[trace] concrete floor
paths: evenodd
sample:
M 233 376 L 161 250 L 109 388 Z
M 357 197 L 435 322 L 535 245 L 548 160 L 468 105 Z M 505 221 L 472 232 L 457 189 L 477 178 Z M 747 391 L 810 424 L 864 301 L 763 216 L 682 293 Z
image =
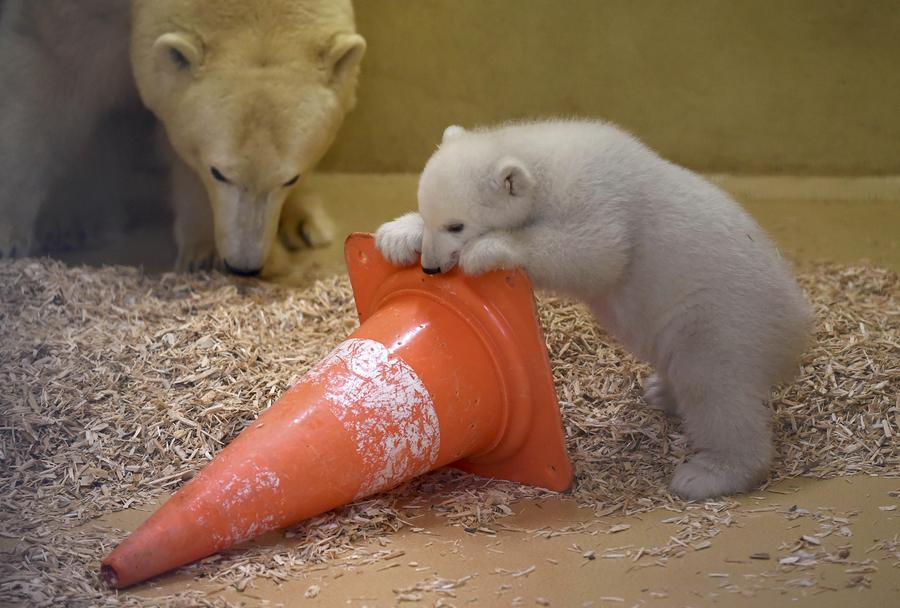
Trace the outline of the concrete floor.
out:
M 794 520 L 786 516 L 793 505 L 812 512 L 832 508 L 834 513 L 856 512 L 852 525 L 854 558 L 865 559 L 864 551 L 876 541 L 900 533 L 900 511 L 878 509 L 897 502 L 898 480 L 859 477 L 821 481 L 805 479 L 790 480 L 756 493 L 739 497 L 737 510 L 750 514 L 737 525 L 724 529 L 707 550 L 693 551 L 660 567 L 634 568 L 630 559 L 584 560 L 583 552 L 627 545 L 638 547 L 665 544 L 673 531 L 663 520 L 672 515 L 664 510 L 629 518 L 610 516 L 599 519 L 564 498 L 516 505 L 516 515 L 503 521 L 504 527 L 526 529 L 586 524 L 579 532 L 544 540 L 522 532 L 506 531 L 496 537 L 469 533 L 426 516 L 416 524 L 426 532 L 401 531 L 386 540 L 394 550 L 405 552 L 400 566 L 383 571 L 383 564 L 352 569 L 328 568 L 310 573 L 309 579 L 275 586 L 265 581 L 240 593 L 233 590 L 222 591 L 226 598 L 254 603 L 263 599 L 297 606 L 310 584 L 320 585 L 319 606 L 390 606 L 397 600 L 394 591 L 433 575 L 452 580 L 478 572 L 478 576 L 446 600 L 453 605 L 494 605 L 613 606 L 890 606 L 900 602 L 900 569 L 887 558 L 876 572 L 866 573 L 871 588 L 849 587 L 844 565 L 833 564 L 815 569 L 813 587 L 801 572 L 788 584 L 773 580 L 780 548 L 814 529 L 812 518 Z M 900 181 L 887 178 L 864 180 L 721 177 L 716 180 L 735 195 L 773 236 L 787 256 L 800 265 L 815 259 L 829 259 L 846 263 L 872 263 L 900 269 Z M 325 196 L 342 233 L 374 230 L 380 223 L 415 207 L 415 175 L 325 175 L 314 177 L 311 186 Z M 331 247 L 303 254 L 279 265 L 282 282 L 303 283 L 312 275 L 343 271 L 341 241 Z M 131 262 L 140 262 L 139 251 L 167 236 L 152 232 L 108 245 L 106 249 L 66 255 L 69 261 L 95 262 L 127 251 Z M 182 574 L 162 579 L 160 588 L 136 590 L 142 595 L 170 593 L 187 587 L 204 588 Z M 103 521 L 131 530 L 147 516 L 146 509 L 112 515 Z M 599 532 L 623 521 L 631 527 L 614 538 Z M 158 257 L 145 263 L 149 270 L 165 265 Z M 772 560 L 749 559 L 751 554 L 770 553 Z M 515 577 L 502 572 L 521 572 L 535 566 L 529 574 Z M 437 596 L 429 595 L 419 605 L 432 605 Z M 424 573 L 408 565 L 411 561 L 428 568 Z
M 676 528 L 669 520 L 676 514 L 660 509 L 636 517 L 598 517 L 564 498 L 515 504 L 515 514 L 494 526 L 501 531 L 496 535 L 466 532 L 429 513 L 414 521 L 415 529 L 407 528 L 370 545 L 371 551 L 389 549 L 399 557 L 353 568 L 341 563 L 312 569 L 306 578 L 277 584 L 261 578 L 241 592 L 212 582 L 195 581 L 186 573 L 174 573 L 126 592 L 152 598 L 189 590 L 215 591 L 216 597 L 252 605 L 304 606 L 303 594 L 314 584 L 322 589 L 311 606 L 370 608 L 392 606 L 543 606 L 598 608 L 622 606 L 692 607 L 711 606 L 743 607 L 772 606 L 885 608 L 896 605 L 900 592 L 900 570 L 882 558 L 879 571 L 865 574 L 871 587 L 848 587 L 848 564 L 832 563 L 786 574 L 778 571 L 778 558 L 803 535 L 816 533 L 816 521 L 811 517 L 791 519 L 792 510 L 805 509 L 813 513 L 852 514 L 852 538 L 826 539 L 821 548 L 836 553 L 839 546 L 853 546 L 849 559 L 866 560 L 869 546 L 900 533 L 900 515 L 878 509 L 892 500 L 887 493 L 898 490 L 898 481 L 880 478 L 846 478 L 823 481 L 806 479 L 790 480 L 738 498 L 738 505 L 730 509 L 738 523 L 723 529 L 706 550 L 688 549 L 685 555 L 661 565 L 645 558 L 638 567 L 632 559 L 636 548 L 666 545 Z M 420 603 L 399 603 L 395 590 L 406 589 L 430 577 L 452 580 L 473 577 L 465 585 L 453 590 L 453 597 L 425 593 Z M 103 518 L 99 523 L 132 531 L 157 507 L 149 506 Z M 543 528 L 565 531 L 556 537 L 538 537 L 532 531 Z M 257 541 L 263 543 L 290 542 L 273 533 Z M 606 531 L 615 524 L 631 527 L 611 536 Z M 599 557 L 590 561 L 583 556 L 591 550 Z M 632 555 L 615 558 L 630 548 Z M 434 603 L 442 596 L 447 604 Z

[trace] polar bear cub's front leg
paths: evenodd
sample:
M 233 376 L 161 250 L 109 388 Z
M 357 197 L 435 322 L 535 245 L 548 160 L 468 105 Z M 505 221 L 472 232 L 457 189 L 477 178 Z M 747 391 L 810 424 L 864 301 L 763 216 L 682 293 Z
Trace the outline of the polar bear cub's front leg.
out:
M 384 224 L 378 229 L 375 236 L 376 246 L 391 263 L 400 266 L 408 266 L 414 264 L 419 257 L 422 249 L 422 241 L 424 229 L 424 223 L 420 213 L 412 212 Z
M 460 254 L 459 264 L 464 273 L 470 275 L 478 275 L 492 270 L 503 269 L 510 269 L 524 265 L 524 257 L 514 235 L 507 231 L 491 231 L 468 242 L 463 248 Z

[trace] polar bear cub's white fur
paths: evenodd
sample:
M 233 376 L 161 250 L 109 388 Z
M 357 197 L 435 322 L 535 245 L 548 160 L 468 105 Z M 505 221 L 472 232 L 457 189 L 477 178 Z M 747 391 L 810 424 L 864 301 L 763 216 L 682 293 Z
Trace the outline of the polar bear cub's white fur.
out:
M 395 264 L 412 264 L 421 253 L 422 268 L 429 273 L 446 272 L 458 262 L 464 272 L 473 275 L 497 268 L 524 267 L 537 286 L 573 295 L 587 302 L 601 324 L 636 355 L 652 363 L 656 372 L 647 383 L 645 397 L 652 405 L 680 415 L 695 454 L 675 470 L 670 489 L 687 499 L 699 499 L 749 490 L 767 474 L 773 453 L 767 401 L 773 385 L 792 376 L 810 332 L 811 312 L 786 263 L 755 221 L 725 193 L 692 172 L 664 160 L 633 137 L 611 125 L 587 121 L 549 121 L 473 131 L 451 126 L 421 175 L 418 192 L 419 210 L 381 226 L 375 238 L 379 249 Z

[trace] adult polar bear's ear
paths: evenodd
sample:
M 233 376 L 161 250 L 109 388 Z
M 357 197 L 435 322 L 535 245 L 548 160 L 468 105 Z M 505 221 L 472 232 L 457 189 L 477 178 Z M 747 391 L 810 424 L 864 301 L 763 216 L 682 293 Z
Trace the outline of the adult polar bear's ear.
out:
M 445 143 L 457 138 L 465 133 L 465 129 L 463 127 L 456 125 L 451 125 L 446 128 L 443 133 L 442 139 L 442 143 Z
M 153 44 L 153 51 L 162 69 L 168 73 L 189 72 L 202 62 L 201 46 L 194 36 L 183 32 L 169 32 L 160 36 Z
M 534 185 L 534 180 L 531 174 L 522 162 L 512 157 L 504 157 L 497 163 L 492 180 L 492 185 L 497 189 L 504 192 L 510 196 L 515 197 L 525 195 Z
M 349 74 L 353 73 L 354 69 L 359 66 L 366 49 L 366 40 L 358 34 L 341 33 L 332 39 L 330 48 L 324 53 L 324 58 L 332 82 L 337 82 L 342 80 Z

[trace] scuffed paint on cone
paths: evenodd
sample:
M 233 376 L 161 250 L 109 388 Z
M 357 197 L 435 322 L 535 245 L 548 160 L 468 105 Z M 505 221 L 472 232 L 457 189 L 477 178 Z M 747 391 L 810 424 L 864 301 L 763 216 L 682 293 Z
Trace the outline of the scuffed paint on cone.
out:
M 432 398 L 414 370 L 402 360 L 392 357 L 385 346 L 373 340 L 351 339 L 344 342 L 307 374 L 306 381 L 325 383 L 331 411 L 354 440 L 363 466 L 363 481 L 355 497 L 363 497 L 394 486 L 406 480 L 431 470 L 436 463 L 440 446 L 440 429 Z

